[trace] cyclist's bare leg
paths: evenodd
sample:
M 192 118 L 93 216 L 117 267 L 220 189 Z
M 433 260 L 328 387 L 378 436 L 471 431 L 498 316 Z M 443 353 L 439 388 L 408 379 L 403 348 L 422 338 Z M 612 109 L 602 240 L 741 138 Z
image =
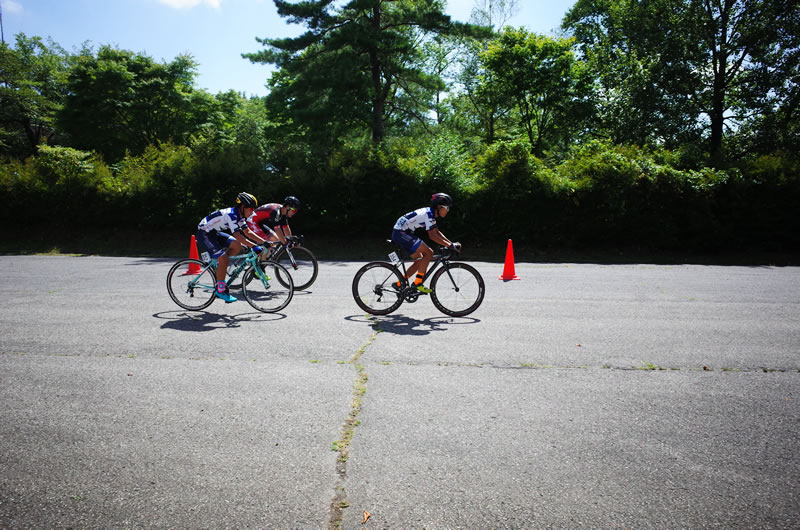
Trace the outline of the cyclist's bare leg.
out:
M 239 241 L 235 241 L 230 244 L 228 248 L 218 259 L 218 263 L 216 275 L 217 282 L 224 282 L 226 277 L 229 261 L 229 256 L 237 255 L 242 250 L 242 245 Z
M 217 263 L 216 278 L 218 282 L 224 282 L 229 262 L 229 258 L 227 253 L 224 253 L 218 258 Z
M 411 258 L 415 260 L 407 270 L 406 275 L 408 279 L 413 279 L 416 273 L 424 275 L 433 256 L 433 252 L 428 245 L 423 242 L 415 253 L 410 256 Z

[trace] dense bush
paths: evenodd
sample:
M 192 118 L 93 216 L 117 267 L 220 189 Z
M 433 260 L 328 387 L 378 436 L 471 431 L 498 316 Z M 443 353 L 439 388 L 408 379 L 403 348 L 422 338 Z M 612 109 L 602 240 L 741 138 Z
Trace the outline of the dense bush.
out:
M 77 218 L 89 223 L 99 221 L 107 210 L 105 199 L 113 189 L 113 178 L 111 170 L 94 154 L 63 147 L 51 147 L 40 145 L 36 156 L 21 161 L 14 159 L 0 164 L 0 189 L 12 207 L 4 209 L 7 220 L 19 218 L 19 208 L 32 208 L 44 214 L 31 220 L 60 224 L 60 219 Z
M 262 167 L 254 155 L 219 137 L 196 138 L 191 147 L 163 144 L 148 147 L 140 156 L 127 156 L 111 168 L 94 154 L 72 149 L 42 146 L 33 158 L 0 162 L 0 189 L 11 205 L 3 211 L 7 222 L 30 203 L 50 214 L 33 218 L 33 222 L 52 223 L 54 218 L 78 219 L 88 224 L 157 231 L 167 229 L 191 231 L 203 215 L 230 204 L 237 191 L 250 190 L 263 202 L 279 202 L 287 194 L 299 195 L 304 205 L 295 225 L 304 232 L 387 238 L 394 220 L 405 211 L 425 205 L 431 192 L 445 191 L 453 195 L 457 204 L 442 226 L 446 234 L 465 241 L 496 241 L 508 238 L 537 247 L 611 248 L 621 246 L 683 250 L 715 250 L 757 247 L 776 250 L 793 248 L 800 228 L 795 211 L 800 201 L 799 163 L 783 153 L 754 159 L 724 170 L 684 168 L 681 153 L 591 142 L 571 152 L 560 163 L 548 163 L 531 155 L 524 142 L 496 142 L 476 156 L 468 155 L 456 138 L 443 136 L 423 145 L 412 139 L 390 139 L 377 146 L 367 138 L 350 138 L 324 158 L 280 170 Z

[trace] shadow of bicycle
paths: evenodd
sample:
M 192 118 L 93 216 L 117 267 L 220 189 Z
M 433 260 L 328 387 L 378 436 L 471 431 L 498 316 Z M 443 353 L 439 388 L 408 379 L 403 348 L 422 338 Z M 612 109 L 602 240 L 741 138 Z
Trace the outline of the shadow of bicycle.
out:
M 153 314 L 154 318 L 167 320 L 161 325 L 161 329 L 174 329 L 179 331 L 198 332 L 206 332 L 221 329 L 228 329 L 241 327 L 242 323 L 249 322 L 268 322 L 280 320 L 287 318 L 286 314 L 278 313 L 262 313 L 258 312 L 233 315 L 228 315 L 198 311 L 168 311 Z
M 394 315 L 377 316 L 355 315 L 345 317 L 345 321 L 362 322 L 368 324 L 377 331 L 402 335 L 422 336 L 437 331 L 446 331 L 452 326 L 473 324 L 480 323 L 479 319 L 468 317 L 436 317 L 420 320 L 400 314 L 392 314 Z

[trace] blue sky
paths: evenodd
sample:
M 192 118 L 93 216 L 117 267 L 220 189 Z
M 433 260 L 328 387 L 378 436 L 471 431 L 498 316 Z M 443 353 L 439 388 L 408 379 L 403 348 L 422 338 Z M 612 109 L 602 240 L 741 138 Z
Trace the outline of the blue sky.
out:
M 304 28 L 289 24 L 278 16 L 272 0 L 0 0 L 5 41 L 13 43 L 14 35 L 21 33 L 31 36 L 50 37 L 68 51 L 76 51 L 84 41 L 95 47 L 106 44 L 146 54 L 158 61 L 170 61 L 183 52 L 191 54 L 198 63 L 196 85 L 213 93 L 233 89 L 250 96 L 267 94 L 265 85 L 272 66 L 252 64 L 240 54 L 258 51 L 263 47 L 254 39 L 297 35 Z M 567 10 L 574 4 L 575 0 L 520 0 L 518 13 L 508 24 L 544 34 L 553 34 Z M 467 21 L 476 0 L 449 0 L 447 13 L 456 20 Z

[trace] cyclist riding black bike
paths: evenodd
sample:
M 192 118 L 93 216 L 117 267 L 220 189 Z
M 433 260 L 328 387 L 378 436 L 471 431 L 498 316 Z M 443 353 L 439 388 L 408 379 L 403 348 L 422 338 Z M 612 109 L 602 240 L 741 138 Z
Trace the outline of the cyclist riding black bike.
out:
M 265 204 L 256 208 L 247 221 L 251 231 L 265 240 L 272 241 L 279 241 L 286 246 L 287 239 L 293 235 L 289 223 L 289 219 L 294 216 L 300 205 L 299 199 L 294 196 L 288 196 L 284 199 L 283 204 L 273 203 Z
M 392 233 L 392 242 L 407 251 L 414 262 L 406 271 L 406 283 L 416 272 L 416 277 L 413 284 L 420 293 L 431 293 L 431 289 L 425 287 L 422 283 L 429 264 L 433 256 L 433 250 L 423 241 L 414 234 L 417 229 L 424 228 L 427 232 L 429 238 L 436 243 L 460 252 L 461 244 L 457 242 L 452 242 L 442 234 L 437 225 L 437 218 L 445 218 L 453 204 L 453 200 L 451 196 L 445 193 L 436 193 L 431 196 L 431 206 L 417 209 L 400 217 L 395 224 Z M 396 285 L 399 289 L 402 285 L 397 281 Z

